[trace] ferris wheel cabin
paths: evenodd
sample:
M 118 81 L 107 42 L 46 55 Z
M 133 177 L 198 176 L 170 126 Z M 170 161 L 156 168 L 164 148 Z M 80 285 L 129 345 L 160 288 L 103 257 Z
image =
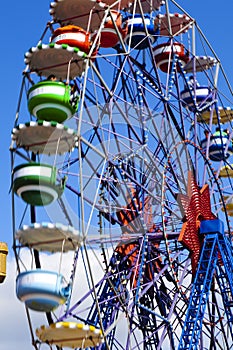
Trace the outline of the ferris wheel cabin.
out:
M 64 346 L 67 348 L 76 349 L 93 349 L 99 347 L 104 342 L 104 338 L 101 330 L 91 325 L 80 323 L 74 322 L 63 321 L 54 323 L 48 326 L 42 326 L 36 330 L 37 336 L 43 341 L 49 344 L 54 344 L 60 348 Z
M 226 132 L 222 131 L 223 132 L 217 131 L 210 137 L 209 147 L 209 151 L 208 149 L 209 154 L 209 158 L 213 161 L 221 161 L 230 157 L 231 154 L 233 154 L 233 147 L 232 142 L 229 138 Z M 208 143 L 208 138 L 207 138 L 201 142 L 201 147 L 205 150 L 206 150 Z
M 185 50 L 185 48 L 183 44 L 178 42 L 170 43 L 172 42 L 166 42 L 168 43 L 163 43 L 156 46 L 153 50 L 154 57 L 157 65 L 164 73 L 166 73 L 171 70 L 172 64 L 174 58 L 177 58 L 182 65 L 184 66 L 188 63 L 189 59 L 189 55 L 188 54 Z
M 29 89 L 28 94 L 28 106 L 29 112 L 33 115 L 39 120 L 54 121 L 60 123 L 66 120 L 71 118 L 75 113 L 78 107 L 78 101 L 77 99 L 76 104 L 72 102 L 71 87 L 62 82 L 46 80 L 47 81 L 42 81 L 34 85 Z
M 65 280 L 63 276 L 53 271 L 42 270 L 37 268 L 36 270 L 32 270 L 21 273 L 17 276 L 16 283 L 16 294 L 19 300 L 23 301 L 26 305 L 29 308 L 36 311 L 49 312 L 57 308 L 59 305 L 64 304 L 68 297 L 70 292 L 70 288 L 65 284 Z
M 189 110 L 192 111 L 195 109 L 195 106 L 199 108 L 204 109 L 206 105 L 208 105 L 213 100 L 211 92 L 208 86 L 196 86 L 195 89 L 188 89 L 188 88 L 181 91 L 181 97 L 182 103 L 184 107 L 188 107 Z
M 62 180 L 60 184 L 56 184 L 56 180 L 57 170 L 55 167 L 45 164 L 35 163 L 25 163 L 27 164 L 22 164 L 14 168 L 13 175 L 13 189 L 16 194 L 22 198 L 25 202 L 34 206 L 42 206 L 50 204 L 61 196 L 64 190 L 64 184 Z
M 0 242 L 0 283 L 3 283 L 5 279 L 6 275 L 6 263 L 8 251 L 8 247 L 6 243 L 2 242 Z
M 229 216 L 233 216 L 233 200 L 232 195 L 228 195 L 230 196 L 224 196 L 225 205 L 226 207 L 227 213 Z M 224 208 L 222 208 L 222 211 L 224 211 Z
M 56 29 L 53 34 L 51 38 L 51 42 L 53 42 L 57 44 L 66 44 L 70 46 L 79 48 L 79 49 L 87 54 L 89 53 L 92 44 L 90 40 L 90 33 L 86 31 L 82 28 L 74 25 L 68 25 Z
M 158 33 L 158 29 L 157 28 L 155 29 L 154 21 L 153 17 L 149 14 L 145 14 L 143 17 L 141 14 L 137 14 L 133 15 L 129 14 L 126 18 L 123 19 L 123 24 L 128 28 L 127 30 L 127 34 L 125 40 L 126 44 L 135 49 L 141 50 L 146 48 L 149 47 L 150 42 L 152 44 L 156 43 Z M 149 36 L 148 38 L 147 34 L 148 32 Z
M 126 35 L 127 28 L 123 28 L 122 23 L 122 17 L 121 13 L 113 9 L 107 17 L 105 21 L 103 29 L 101 29 L 99 43 L 100 47 L 106 48 L 115 47 L 119 41 L 119 33 L 122 37 L 122 39 L 124 39 Z M 94 41 L 97 34 L 96 32 L 93 36 L 93 40 L 94 38 Z

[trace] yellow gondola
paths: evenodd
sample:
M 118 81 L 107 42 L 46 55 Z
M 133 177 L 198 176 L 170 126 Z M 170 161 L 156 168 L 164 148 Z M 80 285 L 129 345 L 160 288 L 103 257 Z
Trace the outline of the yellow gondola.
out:
M 221 168 L 219 173 L 219 177 L 233 177 L 233 164 L 229 165 L 226 165 Z
M 103 336 L 101 330 L 96 328 L 91 325 L 85 325 L 80 323 L 70 322 L 57 322 L 47 327 L 43 326 L 35 331 L 40 340 L 49 344 L 54 344 L 60 347 L 81 348 L 83 349 L 89 347 L 93 348 L 93 347 L 97 346 L 103 342 Z
M 232 120 L 233 116 L 233 109 L 230 107 L 223 107 L 219 106 L 218 109 L 218 111 L 209 109 L 205 110 L 198 116 L 197 121 L 201 123 L 209 123 L 212 117 L 212 123 L 214 124 L 218 124 L 219 121 L 222 124 L 226 123 Z
M 0 242 L 0 283 L 3 283 L 5 279 L 6 275 L 6 264 L 8 251 L 8 247 L 6 243 L 2 242 Z

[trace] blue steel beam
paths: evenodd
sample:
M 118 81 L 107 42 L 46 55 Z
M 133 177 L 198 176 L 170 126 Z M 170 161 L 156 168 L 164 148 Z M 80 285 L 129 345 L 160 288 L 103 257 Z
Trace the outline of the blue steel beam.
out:
M 216 276 L 221 292 L 225 309 L 226 314 L 232 339 L 233 339 L 233 250 L 230 239 L 227 236 L 223 235 L 219 237 L 219 250 L 221 258 L 218 261 L 218 272 Z
M 204 241 L 191 293 L 185 321 L 180 340 L 178 350 L 194 350 L 198 348 L 204 315 L 205 310 L 211 286 L 214 273 L 217 271 L 217 278 L 221 292 L 226 314 L 231 332 L 232 334 L 233 312 L 233 257 L 231 241 L 225 236 L 223 223 L 217 219 L 215 220 L 206 220 L 201 222 L 200 234 L 205 235 Z
M 191 349 L 197 349 L 198 344 L 200 336 L 205 309 L 208 298 L 208 296 L 211 286 L 213 275 L 216 267 L 217 261 L 217 234 L 211 234 L 206 236 L 204 242 L 199 262 L 194 281 L 191 293 L 185 321 L 179 345 L 178 350 Z

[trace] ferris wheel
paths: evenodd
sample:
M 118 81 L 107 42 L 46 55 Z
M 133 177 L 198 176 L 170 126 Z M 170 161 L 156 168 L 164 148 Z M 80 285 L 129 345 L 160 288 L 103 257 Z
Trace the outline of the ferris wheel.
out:
M 16 292 L 18 299 L 25 303 L 34 349 L 63 348 L 111 350 L 118 349 L 231 349 L 233 345 L 233 259 L 231 229 L 233 212 L 232 117 L 232 91 L 220 62 L 194 19 L 174 1 L 152 0 L 119 1 L 57 0 L 50 4 L 50 20 L 37 44 L 25 52 L 25 64 L 15 123 L 12 133 L 12 190 L 14 239 L 14 248 L 17 265 Z M 32 327 L 34 312 L 45 314 L 48 322 Z M 56 262 L 45 267 L 47 258 Z M 26 261 L 25 253 L 32 258 Z

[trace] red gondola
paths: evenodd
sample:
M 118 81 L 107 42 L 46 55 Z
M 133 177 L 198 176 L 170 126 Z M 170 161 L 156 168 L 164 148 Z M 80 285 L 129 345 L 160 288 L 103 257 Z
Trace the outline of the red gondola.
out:
M 155 46 L 153 51 L 155 60 L 157 65 L 162 71 L 166 73 L 166 72 L 170 71 L 172 65 L 172 61 L 174 58 L 176 54 L 181 64 L 185 65 L 189 60 L 189 56 L 187 52 L 185 52 L 185 48 L 184 45 L 178 42 L 173 43 L 169 42 Z
M 111 10 L 111 15 L 107 16 L 104 26 L 105 27 L 101 30 L 100 37 L 100 46 L 105 48 L 112 47 L 116 46 L 116 45 L 119 41 L 119 34 L 121 35 L 123 40 L 125 37 L 127 32 L 127 28 L 123 29 L 122 26 L 122 17 L 121 13 L 115 10 Z

